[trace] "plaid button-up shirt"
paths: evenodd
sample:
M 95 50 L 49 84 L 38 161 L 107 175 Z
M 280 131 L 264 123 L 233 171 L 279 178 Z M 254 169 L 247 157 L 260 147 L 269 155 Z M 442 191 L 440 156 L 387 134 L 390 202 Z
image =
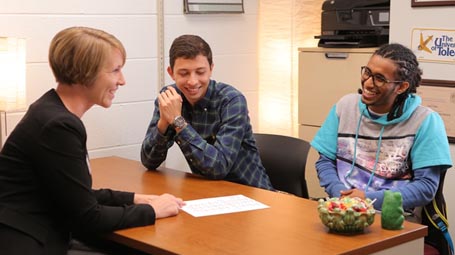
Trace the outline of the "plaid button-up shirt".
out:
M 149 169 L 156 169 L 166 158 L 168 149 L 176 142 L 183 153 L 193 173 L 213 179 L 222 179 L 261 188 L 273 190 L 271 183 L 260 160 L 259 154 L 254 139 L 249 117 L 246 99 L 238 90 L 231 86 L 211 80 L 205 97 L 198 102 L 192 107 L 175 85 L 169 85 L 174 87 L 183 98 L 182 115 L 188 124 L 178 135 L 172 127 L 168 127 L 164 135 L 159 133 L 157 126 L 160 116 L 158 100 L 155 100 L 155 107 L 153 116 L 142 145 L 141 154 L 142 163 Z

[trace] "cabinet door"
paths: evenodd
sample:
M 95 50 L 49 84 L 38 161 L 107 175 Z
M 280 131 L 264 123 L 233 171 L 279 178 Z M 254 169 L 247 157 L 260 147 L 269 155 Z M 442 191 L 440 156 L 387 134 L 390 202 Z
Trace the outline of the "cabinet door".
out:
M 332 50 L 324 52 L 319 49 L 318 51 L 299 51 L 299 124 L 316 126 L 320 126 L 325 119 L 331 107 L 344 95 L 351 93 L 356 93 L 361 86 L 360 81 L 360 71 L 361 67 L 367 64 L 374 50 L 373 49 L 368 52 L 364 50 L 357 52 L 353 49 L 337 52 Z

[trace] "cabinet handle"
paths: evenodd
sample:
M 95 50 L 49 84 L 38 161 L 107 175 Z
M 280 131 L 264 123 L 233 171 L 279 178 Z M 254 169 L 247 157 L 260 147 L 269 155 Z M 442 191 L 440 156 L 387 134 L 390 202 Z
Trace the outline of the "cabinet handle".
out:
M 329 59 L 347 59 L 348 57 L 348 53 L 338 52 L 327 52 L 329 53 L 325 53 L 325 57 Z

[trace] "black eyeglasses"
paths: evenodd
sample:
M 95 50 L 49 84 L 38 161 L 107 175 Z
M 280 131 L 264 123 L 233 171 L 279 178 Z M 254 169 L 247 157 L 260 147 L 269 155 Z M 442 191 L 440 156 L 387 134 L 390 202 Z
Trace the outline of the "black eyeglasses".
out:
M 373 84 L 378 87 L 381 87 L 388 83 L 400 83 L 405 81 L 391 81 L 387 79 L 382 75 L 378 74 L 372 74 L 372 71 L 366 66 L 362 66 L 361 69 L 361 76 L 362 82 L 364 82 L 370 78 L 371 76 L 373 80 Z

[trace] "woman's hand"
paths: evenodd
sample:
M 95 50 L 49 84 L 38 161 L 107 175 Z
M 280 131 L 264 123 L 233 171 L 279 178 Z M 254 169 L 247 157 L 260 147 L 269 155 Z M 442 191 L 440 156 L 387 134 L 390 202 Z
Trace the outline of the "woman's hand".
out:
M 134 194 L 134 204 L 148 204 L 153 207 L 155 211 L 155 215 L 157 219 L 162 218 L 173 216 L 177 215 L 179 213 L 179 209 L 185 204 L 182 199 L 169 194 L 156 195 Z
M 150 202 L 158 197 L 158 195 L 154 195 L 138 194 L 134 194 L 134 204 L 150 204 Z

